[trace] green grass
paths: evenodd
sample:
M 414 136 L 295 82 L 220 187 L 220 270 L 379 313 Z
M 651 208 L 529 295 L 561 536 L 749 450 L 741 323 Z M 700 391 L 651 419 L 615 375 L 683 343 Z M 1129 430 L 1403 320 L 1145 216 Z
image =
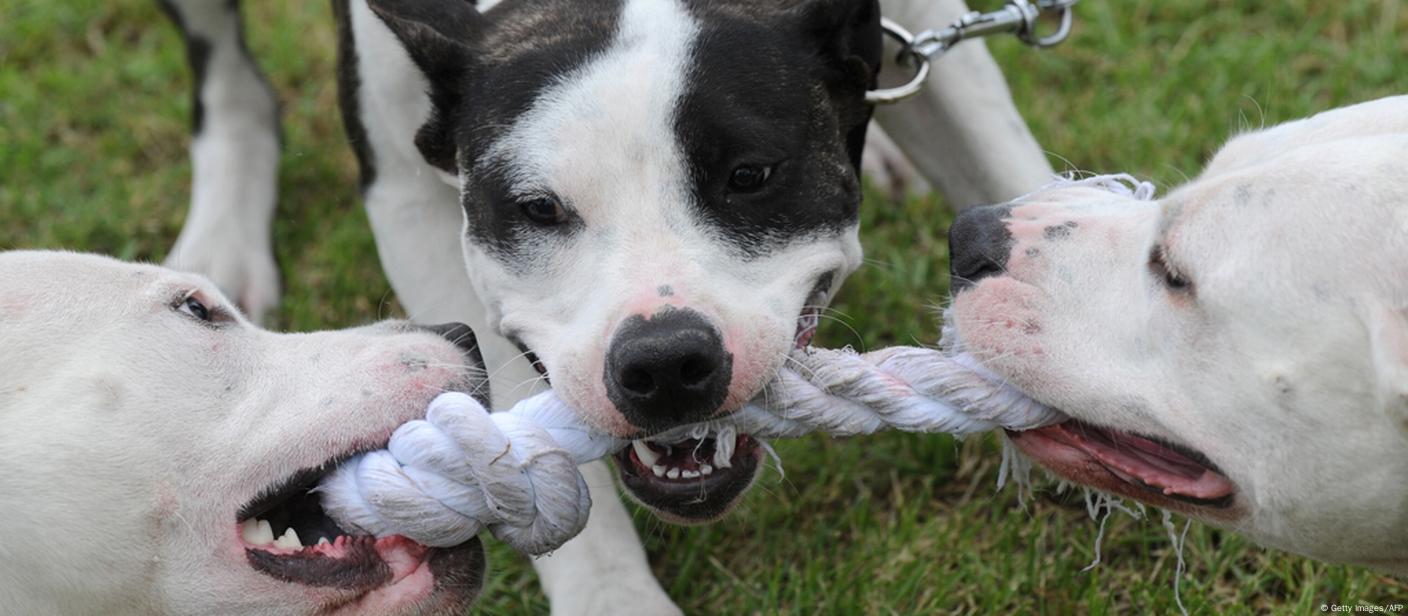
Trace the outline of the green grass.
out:
M 1175 556 L 1159 523 L 1112 517 L 1105 535 L 1102 565 L 1086 573 L 1098 524 L 1088 519 L 1080 498 L 1042 490 L 1023 506 L 1011 489 L 995 493 L 997 451 L 992 441 L 887 435 L 855 440 L 810 439 L 777 444 L 788 474 L 769 473 L 736 514 L 709 528 L 676 528 L 637 513 L 659 579 L 688 612 L 705 614 L 1117 613 L 1172 612 Z M 1167 187 L 1198 171 L 1205 157 L 1236 131 L 1291 119 L 1330 107 L 1408 90 L 1408 10 L 1398 1 L 1083 0 L 1074 37 L 1056 50 L 1037 54 L 1009 40 L 991 44 L 1033 129 L 1051 155 L 1080 169 L 1133 172 Z M 180 41 L 150 1 L 0 0 L 0 248 L 72 248 L 148 260 L 161 260 L 179 229 L 188 197 L 188 78 Z M 355 190 L 355 167 L 335 112 L 332 21 L 326 2 L 247 1 L 250 45 L 270 75 L 284 104 L 285 141 L 276 242 L 288 292 L 276 325 L 295 330 L 346 326 L 397 313 Z M 945 227 L 952 214 L 941 200 L 925 196 L 895 204 L 872 198 L 863 211 L 869 266 L 852 278 L 821 341 L 865 347 L 931 341 L 937 336 L 932 307 L 946 294 Z M 1357 568 L 1326 565 L 1252 546 L 1242 538 L 1194 523 L 1188 537 L 1181 597 L 1192 613 L 1318 613 L 1321 602 L 1381 604 L 1408 600 L 1408 583 Z M 497 547 L 481 612 L 511 614 L 544 612 L 545 602 L 525 561 Z

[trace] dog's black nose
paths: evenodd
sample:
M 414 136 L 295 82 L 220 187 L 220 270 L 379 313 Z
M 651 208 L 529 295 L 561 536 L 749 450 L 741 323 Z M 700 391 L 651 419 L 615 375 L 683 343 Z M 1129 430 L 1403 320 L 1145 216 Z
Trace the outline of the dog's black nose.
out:
M 649 319 L 639 316 L 632 317 L 620 326 L 607 352 L 604 378 L 608 397 L 634 426 L 653 432 L 707 419 L 724 403 L 731 377 L 732 356 L 726 352 L 719 332 L 696 311 L 668 308 Z
M 1000 274 L 1004 271 L 1013 241 L 1005 223 L 1012 206 L 1003 204 L 971 207 L 960 212 L 949 230 L 950 270 L 950 289 L 953 294 L 974 284 L 983 278 Z

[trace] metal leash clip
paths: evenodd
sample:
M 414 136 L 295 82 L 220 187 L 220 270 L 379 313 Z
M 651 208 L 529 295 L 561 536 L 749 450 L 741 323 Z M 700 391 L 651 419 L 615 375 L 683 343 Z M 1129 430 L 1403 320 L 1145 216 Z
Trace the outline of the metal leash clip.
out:
M 872 104 L 891 104 L 910 98 L 921 91 L 929 75 L 931 61 L 964 40 L 1003 34 L 1014 34 L 1026 44 L 1039 48 L 1051 47 L 1065 40 L 1070 32 L 1073 19 L 1072 7 L 1077 0 L 1009 0 L 1001 10 L 985 13 L 974 11 L 964 15 L 945 28 L 927 30 L 915 35 L 888 18 L 881 17 L 881 24 L 885 34 L 899 42 L 903 47 L 896 58 L 900 65 L 914 65 L 915 71 L 910 81 L 899 86 L 868 91 L 865 99 Z M 1043 14 L 1052 14 L 1060 21 L 1057 30 L 1047 35 L 1038 34 L 1038 23 Z

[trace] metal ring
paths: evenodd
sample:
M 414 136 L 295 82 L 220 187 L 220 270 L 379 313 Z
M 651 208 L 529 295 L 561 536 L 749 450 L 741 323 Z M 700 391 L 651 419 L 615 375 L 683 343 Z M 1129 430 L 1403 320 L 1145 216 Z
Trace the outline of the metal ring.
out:
M 887 18 L 881 17 L 881 25 L 885 34 L 903 45 L 898 60 L 908 59 L 916 64 L 915 74 L 910 81 L 900 86 L 871 90 L 866 92 L 866 102 L 873 105 L 897 103 L 912 97 L 921 91 L 930 73 L 930 64 L 929 57 L 914 51 L 913 47 L 914 37 L 906 28 Z
M 1018 34 L 1019 38 L 1026 43 L 1034 47 L 1043 48 L 1055 46 L 1065 40 L 1071 31 L 1073 20 L 1073 13 L 1072 6 L 1074 2 L 1060 6 L 1060 24 L 1057 31 L 1044 37 L 1035 36 L 1037 19 L 1034 18 L 1027 28 Z

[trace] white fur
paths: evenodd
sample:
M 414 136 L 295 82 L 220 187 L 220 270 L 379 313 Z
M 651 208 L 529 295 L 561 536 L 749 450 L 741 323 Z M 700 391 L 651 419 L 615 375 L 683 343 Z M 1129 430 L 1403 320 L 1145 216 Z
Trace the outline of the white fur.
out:
M 1408 96 L 1351 106 L 1234 139 L 1214 158 L 1202 176 L 1155 202 L 1143 202 L 1085 188 L 1046 189 L 1017 201 L 1007 224 L 1015 239 L 1003 276 L 987 278 L 954 299 L 955 327 L 968 349 L 1019 388 L 1079 419 L 1108 427 L 1167 438 L 1202 451 L 1234 481 L 1239 491 L 1230 511 L 1188 506 L 1187 513 L 1244 533 L 1262 543 L 1322 559 L 1408 572 L 1408 440 L 1404 396 L 1408 386 L 1408 191 L 1401 164 L 1408 159 Z M 1173 268 L 1193 282 L 1192 294 L 1167 288 L 1148 263 L 1154 246 L 1166 245 Z M 1067 240 L 1049 240 L 1042 230 L 1071 220 L 1078 225 Z
M 209 308 L 231 308 L 211 282 L 191 274 L 74 253 L 0 252 L 0 424 L 0 610 L 14 614 L 193 613 L 297 614 L 325 610 L 358 598 L 345 592 L 284 583 L 250 568 L 239 538 L 237 511 L 268 487 L 354 448 L 373 444 L 407 421 L 424 415 L 426 404 L 446 387 L 461 382 L 466 370 L 458 348 L 437 336 L 392 323 L 352 330 L 309 334 L 271 334 L 237 317 L 214 329 L 179 311 L 182 297 L 194 291 Z M 356 605 L 370 613 L 408 612 L 432 592 L 428 575 L 409 575 L 400 582 L 364 595 Z

